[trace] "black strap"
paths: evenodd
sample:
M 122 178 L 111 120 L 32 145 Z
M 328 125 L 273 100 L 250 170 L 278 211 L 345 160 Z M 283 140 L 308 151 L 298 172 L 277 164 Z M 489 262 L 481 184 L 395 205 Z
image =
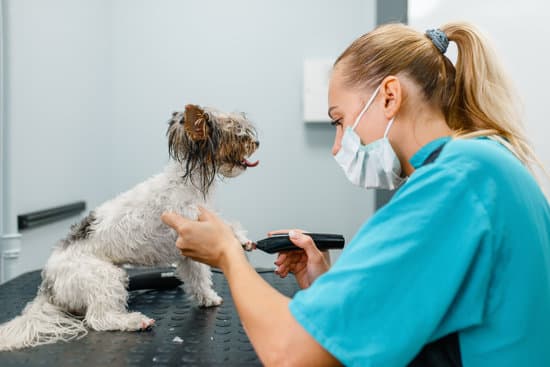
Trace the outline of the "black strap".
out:
M 446 143 L 443 143 L 443 144 L 433 151 L 424 161 L 421 166 L 434 162 L 438 157 L 443 149 Z
M 452 333 L 424 346 L 418 355 L 409 363 L 408 367 L 462 367 L 462 365 L 459 342 L 457 333 Z M 426 158 L 422 164 L 422 166 L 432 163 L 438 158 L 446 143 L 444 143 L 436 149 Z
M 458 334 L 455 332 L 426 345 L 423 348 L 417 356 L 408 365 L 408 367 L 462 367 L 462 363 L 461 358 Z

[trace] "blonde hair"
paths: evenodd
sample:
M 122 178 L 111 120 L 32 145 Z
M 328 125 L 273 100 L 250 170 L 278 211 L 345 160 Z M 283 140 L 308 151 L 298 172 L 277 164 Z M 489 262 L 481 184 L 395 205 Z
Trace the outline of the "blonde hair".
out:
M 522 121 L 520 105 L 512 87 L 489 44 L 480 32 L 468 23 L 456 22 L 440 27 L 450 41 L 455 42 L 458 50 L 456 66 L 445 56 L 427 36 L 403 24 L 386 24 L 379 27 L 355 40 L 338 58 L 335 65 L 343 61 L 343 72 L 345 83 L 351 87 L 374 87 L 389 75 L 404 74 L 413 80 L 421 89 L 427 102 L 441 109 L 449 126 L 454 132 L 454 138 L 468 138 L 480 136 L 487 136 L 502 143 L 532 171 L 535 165 L 545 170 L 527 140 Z

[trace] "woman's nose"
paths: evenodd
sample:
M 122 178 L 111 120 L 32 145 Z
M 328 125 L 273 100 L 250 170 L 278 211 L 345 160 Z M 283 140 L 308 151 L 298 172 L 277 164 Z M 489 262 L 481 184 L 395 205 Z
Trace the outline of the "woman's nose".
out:
M 334 156 L 337 154 L 341 147 L 342 133 L 342 129 L 341 128 L 337 128 L 333 145 L 332 150 L 332 155 Z
M 340 144 L 336 143 L 334 143 L 332 149 L 332 155 L 335 156 L 339 150 L 340 148 Z

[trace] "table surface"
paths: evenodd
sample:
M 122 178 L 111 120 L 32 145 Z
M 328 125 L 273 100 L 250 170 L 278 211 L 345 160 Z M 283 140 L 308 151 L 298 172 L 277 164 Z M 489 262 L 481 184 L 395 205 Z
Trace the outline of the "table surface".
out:
M 155 326 L 151 331 L 133 332 L 98 332 L 90 331 L 88 335 L 76 341 L 65 342 L 8 352 L 0 352 L 0 367 L 19 366 L 159 366 L 257 366 L 261 364 L 243 328 L 233 303 L 226 279 L 221 273 L 213 271 L 214 289 L 224 298 L 224 302 L 220 307 L 200 308 L 190 302 L 181 287 L 162 290 L 143 290 L 130 292 L 128 306 L 130 310 L 139 311 L 156 320 Z M 34 271 L 20 276 L 0 286 L 0 324 L 20 314 L 26 303 L 34 298 L 41 279 L 39 271 Z M 257 270 L 263 278 L 282 293 L 290 297 L 297 291 L 298 287 L 293 277 L 282 279 L 275 275 L 272 270 Z M 184 340 L 179 343 L 173 341 L 176 336 Z

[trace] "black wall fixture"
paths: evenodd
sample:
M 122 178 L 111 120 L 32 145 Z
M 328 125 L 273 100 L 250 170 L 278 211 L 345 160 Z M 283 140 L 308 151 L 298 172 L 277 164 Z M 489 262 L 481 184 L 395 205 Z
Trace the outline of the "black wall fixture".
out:
M 61 220 L 73 216 L 77 215 L 86 209 L 86 201 L 79 201 L 70 204 L 24 214 L 18 215 L 18 229 L 20 230 L 29 229 Z

